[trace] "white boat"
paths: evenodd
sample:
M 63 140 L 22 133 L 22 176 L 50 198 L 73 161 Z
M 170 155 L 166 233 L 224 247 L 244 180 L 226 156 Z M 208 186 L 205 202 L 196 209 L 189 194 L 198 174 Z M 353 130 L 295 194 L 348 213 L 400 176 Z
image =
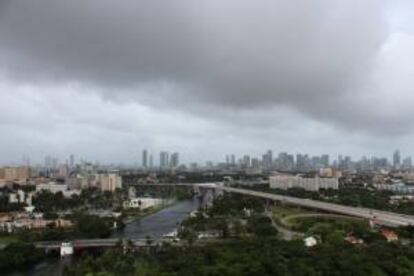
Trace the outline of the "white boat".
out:
M 179 235 L 178 234 L 177 230 L 175 230 L 171 232 L 163 235 L 164 238 L 175 238 Z

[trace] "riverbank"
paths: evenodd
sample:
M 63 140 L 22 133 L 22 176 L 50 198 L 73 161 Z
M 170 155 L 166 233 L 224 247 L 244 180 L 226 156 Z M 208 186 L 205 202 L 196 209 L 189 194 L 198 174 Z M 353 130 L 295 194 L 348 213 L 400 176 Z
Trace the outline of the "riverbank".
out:
M 189 215 L 191 211 L 196 210 L 199 206 L 199 202 L 196 200 L 185 200 L 176 202 L 171 206 L 163 208 L 146 216 L 137 218 L 126 225 L 124 229 L 113 234 L 112 238 L 131 239 L 142 239 L 147 237 L 158 238 L 176 229 L 181 222 L 183 220 Z
M 122 222 L 126 225 L 131 223 L 138 219 L 140 219 L 147 216 L 158 212 L 162 210 L 178 204 L 180 201 L 176 199 L 171 199 L 166 201 L 168 202 L 143 210 L 133 210 L 135 209 L 126 210 L 125 213 L 127 217 Z

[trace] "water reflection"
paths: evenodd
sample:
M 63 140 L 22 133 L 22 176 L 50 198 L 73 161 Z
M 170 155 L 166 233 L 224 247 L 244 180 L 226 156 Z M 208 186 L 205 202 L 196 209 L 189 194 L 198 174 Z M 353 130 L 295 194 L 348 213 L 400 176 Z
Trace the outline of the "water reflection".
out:
M 185 219 L 191 211 L 197 209 L 199 205 L 199 200 L 195 199 L 181 202 L 171 207 L 162 210 L 156 213 L 140 219 L 135 220 L 126 226 L 122 232 L 118 232 L 113 235 L 113 238 L 142 239 L 148 236 L 156 239 L 161 237 L 165 234 L 172 231 L 177 228 L 181 221 Z

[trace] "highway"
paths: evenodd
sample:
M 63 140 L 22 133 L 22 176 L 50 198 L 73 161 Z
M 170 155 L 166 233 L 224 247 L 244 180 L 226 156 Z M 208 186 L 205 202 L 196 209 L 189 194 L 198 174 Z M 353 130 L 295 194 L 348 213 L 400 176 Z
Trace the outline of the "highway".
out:
M 281 202 L 293 205 L 305 207 L 340 214 L 369 219 L 376 219 L 377 223 L 392 226 L 401 226 L 414 225 L 414 216 L 406 215 L 395 213 L 371 209 L 359 207 L 353 207 L 313 200 L 274 194 L 245 189 L 228 187 L 229 186 L 215 185 L 214 187 L 210 184 L 198 184 L 197 186 L 208 188 L 212 188 L 228 192 L 252 196 Z
M 355 207 L 319 201 L 269 193 L 250 190 L 249 189 L 235 188 L 223 185 L 223 183 L 195 183 L 191 184 L 187 183 L 167 183 L 165 184 L 161 183 L 159 184 L 144 184 L 151 186 L 188 186 L 199 187 L 209 189 L 221 190 L 227 192 L 252 196 L 293 205 L 305 207 L 323 211 L 357 217 L 367 219 L 375 219 L 376 223 L 388 226 L 403 226 L 414 225 L 414 216 L 401 214 L 373 209 L 371 209 L 360 207 Z

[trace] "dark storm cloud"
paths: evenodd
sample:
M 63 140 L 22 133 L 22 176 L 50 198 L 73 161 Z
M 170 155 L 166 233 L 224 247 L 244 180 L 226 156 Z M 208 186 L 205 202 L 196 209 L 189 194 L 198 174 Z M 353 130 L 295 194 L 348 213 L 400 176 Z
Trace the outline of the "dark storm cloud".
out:
M 370 73 L 373 61 L 387 35 L 387 30 L 382 5 L 373 0 L 362 1 L 358 0 L 338 1 L 326 0 L 306 1 L 292 0 L 255 1 L 239 0 L 174 1 L 52 0 L 13 0 L 0 7 L 0 65 L 8 76 L 19 80 L 40 82 L 78 81 L 99 87 L 95 90 L 110 99 L 134 100 L 141 101 L 161 97 L 161 102 L 193 110 L 192 105 L 205 107 L 206 111 L 228 107 L 232 109 L 251 109 L 274 106 L 288 106 L 312 117 L 346 126 L 355 125 L 355 116 L 365 115 L 357 126 L 364 127 L 372 123 L 373 115 L 353 103 L 357 89 Z

